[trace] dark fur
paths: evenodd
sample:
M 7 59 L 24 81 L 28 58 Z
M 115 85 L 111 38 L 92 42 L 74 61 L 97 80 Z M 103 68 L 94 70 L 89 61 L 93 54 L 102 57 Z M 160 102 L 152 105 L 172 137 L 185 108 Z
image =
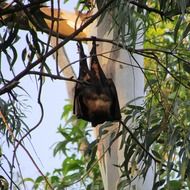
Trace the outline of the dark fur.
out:
M 92 49 L 90 53 L 92 58 L 91 59 L 91 67 L 89 71 L 87 63 L 82 44 L 79 42 L 78 44 L 80 57 L 79 80 L 85 83 L 77 83 L 75 89 L 74 103 L 74 107 L 73 111 L 76 116 L 87 121 L 92 122 L 92 125 L 95 126 L 102 123 L 106 121 L 118 121 L 121 119 L 121 115 L 119 105 L 117 93 L 115 86 L 112 79 L 107 79 L 99 63 L 98 59 L 96 55 L 96 44 L 94 38 Z

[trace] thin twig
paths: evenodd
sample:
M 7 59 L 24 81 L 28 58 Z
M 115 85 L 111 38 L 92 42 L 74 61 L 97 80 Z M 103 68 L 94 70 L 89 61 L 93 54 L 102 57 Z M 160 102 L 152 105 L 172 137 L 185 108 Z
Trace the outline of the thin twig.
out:
M 73 39 L 88 26 L 104 12 L 114 1 L 115 0 L 110 0 L 109 2 L 104 5 L 101 9 L 86 21 L 78 30 L 74 31 L 71 35 L 66 38 L 55 47 L 53 48 L 48 52 L 32 63 L 28 65 L 25 69 L 13 78 L 10 82 L 6 84 L 3 88 L 8 88 L 9 90 L 8 86 L 18 81 L 26 75 L 29 71 L 35 67 L 44 60 L 48 57 L 54 53 L 60 48 Z M 0 90 L 0 95 L 2 95 L 3 94 L 2 87 Z
M 79 62 L 80 61 L 84 60 L 85 59 L 91 58 L 93 56 L 90 55 L 88 56 L 87 56 L 84 58 L 82 58 L 78 60 L 74 61 L 71 63 L 62 68 L 60 71 L 61 72 L 68 67 Z M 118 48 L 116 49 L 104 52 L 103 52 L 95 55 L 98 56 L 102 56 L 102 55 L 110 53 L 115 52 L 120 50 L 120 48 Z
M 65 186 L 67 187 L 71 186 L 81 181 L 83 181 L 84 178 L 88 176 L 91 171 L 98 163 L 105 155 L 109 150 L 110 149 L 112 145 L 118 137 L 118 135 L 116 135 L 114 139 L 111 141 L 109 145 L 99 158 L 95 161 L 92 165 L 82 177 L 76 181 Z M 96 145 L 97 147 L 98 142 L 98 140 Z M 102 139 L 97 139 L 100 140 Z
M 47 178 L 40 169 L 37 164 L 34 160 L 30 153 L 22 143 L 21 143 L 17 140 L 15 141 L 19 143 L 19 144 L 24 150 L 29 157 L 35 167 L 44 179 L 47 184 L 51 190 L 55 190 L 54 189 L 49 182 Z
M 145 148 L 133 134 L 132 132 L 125 124 L 121 119 L 120 122 L 125 129 L 130 135 L 135 142 L 141 147 L 144 152 L 148 155 L 156 162 L 160 164 L 161 164 L 161 161 L 157 159 Z
M 162 161 L 156 158 L 142 145 L 137 138 L 132 132 L 121 119 L 120 122 L 122 125 L 130 135 L 132 138 L 143 151 L 151 158 L 155 161 L 155 163 L 161 164 L 162 166 L 167 168 L 167 165 L 163 163 L 162 162 Z M 178 172 L 179 172 L 179 170 L 172 168 L 173 171 Z
M 46 2 L 50 0 L 39 0 L 37 1 L 33 1 L 25 5 L 24 6 L 24 3 L 22 7 L 17 5 L 10 7 L 9 4 L 7 4 L 8 6 L 9 7 L 5 7 L 1 8 L 0 14 L 1 18 L 3 15 L 11 14 L 21 11 L 23 11 L 23 9 L 39 8 L 39 4 L 45 3 Z
M 48 77 L 52 79 L 58 80 L 56 79 L 60 80 L 71 81 L 69 82 L 83 83 L 83 82 L 79 80 L 73 79 L 73 77 L 68 78 L 61 76 L 48 73 L 41 72 L 35 71 L 29 71 L 28 74 L 36 75 Z
M 127 62 L 117 60 L 104 55 L 100 55 L 103 57 L 112 61 L 126 65 L 131 67 L 136 68 L 143 70 L 151 71 L 152 72 L 157 72 L 155 70 L 142 67 L 139 65 L 135 66 L 137 65 L 133 65 L 129 63 L 125 63 Z
M 20 190 L 20 189 L 17 185 L 13 180 L 2 166 L 0 163 L 0 168 L 2 169 L 5 174 L 9 179 L 11 182 L 12 183 L 13 183 L 16 189 Z
M 170 72 L 166 66 L 163 66 L 165 65 L 160 62 L 158 57 L 156 56 L 158 55 L 153 54 L 155 59 L 160 66 L 174 79 L 180 84 L 185 87 L 185 88 L 190 89 L 190 86 L 184 83 L 179 79 L 178 80 L 178 76 L 177 78 L 172 72 Z
M 20 172 L 20 177 L 22 181 L 22 184 L 24 188 L 24 190 L 26 190 L 26 186 L 23 175 L 22 176 L 22 171 L 20 165 L 17 155 L 15 157 L 18 168 L 19 174 Z M 15 147 L 15 144 L 14 145 Z
M 21 142 L 25 139 L 24 138 L 28 136 L 34 129 L 38 127 L 41 122 L 43 118 L 44 113 L 43 111 L 43 107 L 40 101 L 40 99 L 38 103 L 40 104 L 40 106 L 42 111 L 40 112 L 42 112 L 40 120 L 36 126 L 35 126 L 31 129 L 19 140 L 18 140 L 15 138 L 11 128 L 10 127 L 7 122 L 4 116 L 0 110 L 0 116 L 2 119 L 7 129 L 15 142 L 17 142 L 17 144 L 18 145 L 14 146 L 13 158 L 13 162 L 15 157 L 16 159 L 16 151 L 19 145 L 24 149 L 27 154 L 28 155 L 35 166 L 36 168 L 42 176 L 51 189 L 53 190 L 53 188 L 49 182 L 48 181 L 46 177 L 42 172 L 34 160 L 29 152 L 24 146 Z M 12 185 L 13 183 L 11 180 L 10 189 L 12 189 Z M 12 175 L 12 172 L 11 173 Z M 11 178 L 12 180 L 12 177 Z
M 162 11 L 155 8 L 149 7 L 145 4 L 143 4 L 133 0 L 132 0 L 130 1 L 129 2 L 129 3 L 134 5 L 149 12 L 153 12 L 159 14 L 162 18 L 164 16 L 165 17 L 171 21 L 173 21 L 166 13 Z

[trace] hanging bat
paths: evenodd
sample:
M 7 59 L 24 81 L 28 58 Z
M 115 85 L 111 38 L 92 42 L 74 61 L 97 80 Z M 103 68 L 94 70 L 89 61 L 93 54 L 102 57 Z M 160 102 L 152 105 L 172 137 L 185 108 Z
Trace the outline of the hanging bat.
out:
M 120 121 L 121 117 L 118 99 L 117 92 L 114 84 L 112 79 L 107 79 L 99 63 L 96 53 L 96 48 L 95 37 L 92 44 L 91 57 L 91 65 L 89 70 L 83 48 L 80 42 L 78 44 L 80 57 L 79 74 L 78 79 L 84 83 L 77 83 L 75 89 L 74 104 L 74 108 L 73 112 L 77 117 L 85 120 L 91 122 L 94 127 L 98 124 L 100 124 L 106 121 Z

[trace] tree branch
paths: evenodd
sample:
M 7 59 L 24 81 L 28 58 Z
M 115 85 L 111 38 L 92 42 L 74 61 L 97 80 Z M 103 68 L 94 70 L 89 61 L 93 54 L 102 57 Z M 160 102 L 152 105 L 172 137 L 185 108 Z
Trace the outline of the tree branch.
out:
M 169 11 L 164 12 L 164 11 L 159 10 L 155 8 L 149 7 L 145 4 L 143 4 L 133 0 L 132 0 L 130 1 L 129 2 L 129 3 L 134 5 L 142 9 L 144 9 L 148 11 L 149 12 L 153 12 L 160 15 L 162 17 L 164 17 L 170 20 L 171 21 L 173 21 L 171 17 L 182 14 L 182 11 L 178 9 L 176 9 Z M 185 13 L 189 13 L 190 12 L 186 9 L 185 12 Z M 187 8 L 186 6 L 187 9 L 190 5 L 188 3 L 187 6 Z
M 11 84 L 15 83 L 15 81 L 18 81 L 26 75 L 27 75 L 28 72 L 35 67 L 40 63 L 46 59 L 48 57 L 54 53 L 60 48 L 73 39 L 88 26 L 102 14 L 114 1 L 115 0 L 111 0 L 106 4 L 96 13 L 85 22 L 79 29 L 74 32 L 69 36 L 66 38 L 61 42 L 54 48 L 53 48 L 44 55 L 42 56 L 37 60 L 30 64 L 21 72 L 17 75 L 9 82 L 3 87 L 0 90 L 0 95 L 2 95 L 4 91 L 3 90 L 5 87 L 8 91 L 10 89 L 9 86 L 9 85 L 12 86 Z
M 49 77 L 49 78 L 57 80 L 58 78 L 58 80 L 62 80 L 74 82 L 76 83 L 76 82 L 80 83 L 84 83 L 84 82 L 79 80 L 73 79 L 73 77 L 68 78 L 57 75 L 47 73 L 35 71 L 29 71 L 28 74 L 38 75 L 41 76 Z
M 72 99 L 73 99 L 73 95 L 74 95 L 73 91 L 75 84 L 76 83 L 71 83 L 68 81 L 72 81 L 68 79 L 77 78 L 73 69 L 73 67 L 72 67 L 66 52 L 64 47 L 61 47 L 54 55 L 55 60 L 56 58 L 56 69 L 58 64 L 60 69 L 59 73 L 57 68 L 57 75 L 61 76 L 60 75 L 61 71 L 65 77 L 66 81 L 66 85 L 69 98 Z M 58 41 L 59 43 L 58 38 L 52 37 L 51 40 L 51 45 L 56 48 Z M 67 69 L 63 69 L 68 65 L 70 65 Z
M 159 10 L 155 8 L 149 7 L 145 4 L 143 4 L 133 0 L 132 0 L 130 1 L 129 2 L 129 3 L 134 5 L 140 8 L 147 10 L 149 12 L 153 12 L 158 14 L 162 17 L 166 15 L 165 14 L 164 12 Z
M 167 168 L 167 165 L 162 163 L 162 162 L 163 161 L 159 160 L 152 155 L 139 141 L 135 135 L 134 137 L 134 134 L 132 132 L 121 119 L 120 122 L 125 129 L 130 135 L 132 138 L 141 149 L 153 160 L 156 162 L 154 163 L 158 163 L 162 165 L 162 166 Z M 179 170 L 172 168 L 173 171 L 178 172 L 179 172 Z
M 9 179 L 11 182 L 12 183 L 13 183 L 16 189 L 19 190 L 21 189 L 17 186 L 17 185 L 9 175 L 5 169 L 3 168 L 1 164 L 0 163 L 0 167 L 5 174 Z M 2 188 L 1 185 L 0 187 Z
M 40 7 L 40 4 L 42 4 L 50 0 L 37 0 L 39 1 L 35 0 L 37 1 L 33 1 L 31 2 L 30 0 L 30 3 L 22 6 L 21 8 L 21 6 L 17 4 L 15 6 L 11 6 L 11 8 L 8 3 L 3 4 L 0 3 L 0 17 L 3 17 L 5 15 L 12 14 L 18 12 L 23 11 L 23 9 L 35 8 L 35 9 Z M 3 5 L 3 7 L 1 7 L 1 5 Z M 5 7 L 8 6 L 7 8 Z
M 33 158 L 30 153 L 22 143 L 20 143 L 20 145 L 24 150 L 29 157 L 32 162 L 33 163 L 35 167 L 44 179 L 47 184 L 51 190 L 55 190 L 54 189 L 51 185 L 47 178 L 40 169 Z M 18 143 L 19 141 L 15 139 Z

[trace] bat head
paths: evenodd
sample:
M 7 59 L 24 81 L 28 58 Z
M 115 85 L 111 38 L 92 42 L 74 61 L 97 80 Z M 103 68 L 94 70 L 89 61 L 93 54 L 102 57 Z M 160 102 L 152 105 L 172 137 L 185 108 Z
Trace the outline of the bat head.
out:
M 95 88 L 97 87 L 87 88 L 86 90 L 82 97 L 83 99 L 84 107 L 86 107 L 86 109 L 89 121 L 92 122 L 93 126 L 105 122 L 106 120 L 110 120 L 110 110 L 112 102 L 111 98 L 109 96 L 99 89 Z

